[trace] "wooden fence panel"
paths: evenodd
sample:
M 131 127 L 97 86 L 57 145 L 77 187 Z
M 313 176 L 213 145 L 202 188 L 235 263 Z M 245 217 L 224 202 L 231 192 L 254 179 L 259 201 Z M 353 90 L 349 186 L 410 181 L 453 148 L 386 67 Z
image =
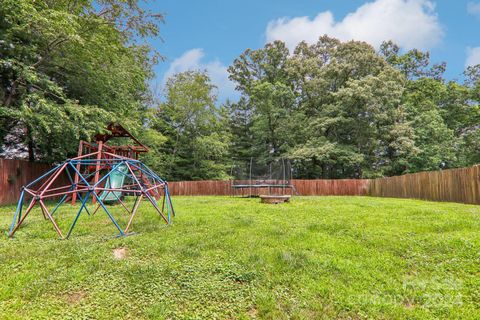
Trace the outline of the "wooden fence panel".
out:
M 170 194 L 173 195 L 184 195 L 188 196 L 193 195 L 231 195 L 231 188 L 230 181 L 224 181 L 206 180 L 204 181 L 192 181 L 168 182 Z
M 292 183 L 299 195 L 366 195 L 368 188 L 368 179 L 357 180 L 355 179 L 342 179 L 340 180 L 292 180 Z M 172 195 L 232 195 L 231 181 L 212 181 L 191 181 L 169 182 L 169 189 Z M 240 188 L 235 191 L 238 196 L 250 194 L 256 195 L 265 194 L 269 192 L 268 188 L 246 188 L 240 189 Z M 279 187 L 271 187 L 272 193 L 285 194 L 291 194 L 291 189 Z M 247 182 L 242 184 L 249 184 Z
M 291 181 L 299 195 L 367 195 L 381 197 L 413 198 L 436 201 L 446 201 L 476 204 L 480 204 L 480 165 L 472 167 L 429 172 L 422 172 L 393 177 L 370 180 L 366 179 L 310 180 L 304 180 L 296 179 Z M 15 203 L 20 195 L 21 187 L 43 174 L 52 167 L 51 165 L 18 160 L 0 159 L 0 205 Z M 172 195 L 232 195 L 231 181 L 212 181 L 192 181 L 170 182 L 169 188 Z M 248 194 L 252 191 L 256 194 L 268 194 L 268 188 L 247 190 L 238 189 L 236 195 Z M 290 189 L 272 188 L 273 193 L 290 194 Z M 69 183 L 66 175 L 60 183 Z
M 339 179 L 335 180 L 331 179 L 303 180 L 296 179 L 291 181 L 299 195 L 361 195 L 367 195 L 368 187 L 369 179 Z
M 20 195 L 21 188 L 48 171 L 52 168 L 52 165 L 41 163 L 30 162 L 22 160 L 10 159 L 0 159 L 0 205 L 16 203 Z M 68 176 L 59 176 L 58 182 L 51 185 L 54 187 L 61 185 L 63 183 L 68 183 Z
M 480 204 L 480 165 L 476 165 L 471 167 L 438 171 L 422 172 L 393 177 L 376 179 L 370 181 L 368 194 L 372 196 L 383 197 L 411 198 L 435 201 L 439 201 L 456 202 L 472 204 Z

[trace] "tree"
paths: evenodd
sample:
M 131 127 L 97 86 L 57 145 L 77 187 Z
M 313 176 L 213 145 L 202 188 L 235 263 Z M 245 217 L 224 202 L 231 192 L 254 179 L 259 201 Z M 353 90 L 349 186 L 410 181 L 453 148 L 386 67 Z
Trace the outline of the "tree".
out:
M 230 79 L 237 83 L 237 90 L 243 93 L 243 98 L 240 103 L 231 105 L 232 123 L 242 123 L 246 120 L 250 122 L 243 125 L 249 129 L 244 132 L 246 136 L 237 140 L 252 141 L 245 151 L 236 150 L 234 155 L 255 155 L 259 162 L 267 162 L 279 157 L 289 149 L 293 131 L 290 130 L 290 114 L 294 111 L 296 94 L 288 71 L 289 51 L 283 42 L 276 41 L 259 50 L 246 50 L 240 57 L 236 59 L 228 70 L 230 74 Z M 247 134 L 252 137 L 247 138 Z
M 244 99 L 240 107 L 250 106 L 249 129 L 254 138 L 252 148 L 258 158 L 290 157 L 296 160 L 297 175 L 311 178 L 320 177 L 372 176 L 376 174 L 390 174 L 404 170 L 405 158 L 414 151 L 411 129 L 406 121 L 401 99 L 405 80 L 401 73 L 390 65 L 367 44 L 362 42 L 342 42 L 325 36 L 312 46 L 302 42 L 291 56 L 282 42 L 275 42 L 255 51 L 248 50 L 237 59 L 229 70 L 231 79 L 236 81 Z
M 462 94 L 461 121 L 464 125 L 460 125 L 458 131 L 463 141 L 460 153 L 462 155 L 465 165 L 477 164 L 480 163 L 480 65 L 468 67 L 465 71 L 466 80 L 464 85 L 461 89 Z M 467 88 L 466 93 L 463 88 Z
M 251 158 L 255 156 L 255 153 L 252 146 L 255 146 L 255 139 L 252 128 L 253 122 L 253 112 L 247 100 L 245 97 L 241 97 L 238 102 L 227 101 L 225 104 L 225 108 L 228 113 L 228 124 L 231 134 L 230 155 L 236 161 L 243 161 Z
M 302 92 L 302 108 L 310 120 L 311 130 L 306 133 L 306 143 L 297 145 L 291 155 L 309 161 L 320 168 L 322 177 L 368 177 L 385 174 L 391 174 L 403 171 L 404 158 L 415 151 L 411 137 L 411 131 L 406 121 L 401 101 L 404 79 L 398 71 L 388 65 L 382 57 L 378 56 L 371 46 L 363 42 L 352 41 L 344 43 L 327 37 L 321 37 L 317 43 L 310 46 L 303 43 L 298 46 L 293 57 L 294 70 L 298 73 L 298 90 Z M 303 148 L 311 149 L 314 144 L 320 148 L 315 152 L 317 156 L 310 158 L 303 158 Z
M 7 134 L 17 135 L 28 147 L 30 160 L 39 159 L 50 161 L 60 160 L 75 152 L 80 138 L 89 139 L 92 134 L 104 130 L 106 123 L 115 120 L 134 130 L 140 127 L 143 116 L 139 113 L 144 110 L 149 100 L 147 80 L 152 76 L 151 66 L 157 60 L 148 46 L 138 43 L 137 39 L 158 34 L 158 24 L 163 17 L 142 10 L 135 1 L 110 0 L 64 1 L 4 0 L 0 8 L 0 123 L 5 125 L 0 137 L 3 141 Z
M 163 158 L 151 166 L 165 173 L 166 178 L 173 180 L 187 180 L 220 179 L 227 177 L 227 168 L 230 163 L 228 151 L 230 139 L 227 124 L 226 110 L 216 107 L 216 97 L 213 93 L 214 87 L 206 73 L 194 71 L 189 71 L 176 74 L 167 80 L 166 87 L 166 101 L 160 105 L 151 121 L 151 126 L 167 138 L 166 142 L 163 148 Z
M 403 72 L 407 78 L 406 87 L 402 100 L 406 108 L 407 118 L 413 126 L 415 145 L 420 151 L 411 158 L 408 171 L 412 172 L 470 165 L 476 163 L 470 151 L 476 149 L 475 143 L 476 127 L 478 123 L 478 99 L 475 107 L 475 68 L 471 68 L 466 72 L 467 82 L 463 84 L 453 81 L 446 82 L 442 76 L 446 67 L 445 63 L 431 65 L 428 52 L 422 52 L 418 50 L 411 50 L 401 55 L 397 46 L 389 42 L 382 45 L 381 52 L 388 62 Z

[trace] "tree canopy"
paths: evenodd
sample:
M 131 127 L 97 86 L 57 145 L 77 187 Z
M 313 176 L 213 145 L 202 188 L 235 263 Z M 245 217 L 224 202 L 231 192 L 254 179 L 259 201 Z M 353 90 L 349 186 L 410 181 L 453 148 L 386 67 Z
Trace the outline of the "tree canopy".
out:
M 470 165 L 478 162 L 479 121 L 478 66 L 466 70 L 467 80 L 463 83 L 443 79 L 446 63 L 431 65 L 428 52 L 413 50 L 401 54 L 398 46 L 391 42 L 385 42 L 378 52 L 367 43 L 356 41 L 343 42 L 323 35 L 315 44 L 300 43 L 291 54 L 284 43 L 277 41 L 257 50 L 246 50 L 229 69 L 231 80 L 235 81 L 242 96 L 239 102 L 229 105 L 233 132 L 232 156 L 266 158 L 287 157 L 295 160 L 296 177 L 317 178 L 372 177 Z
M 229 159 L 229 149 L 230 135 L 228 131 L 227 120 L 224 110 L 216 105 L 216 97 L 213 91 L 214 87 L 206 73 L 190 71 L 177 74 L 170 78 L 166 84 L 166 101 L 160 104 L 157 111 L 151 117 L 151 127 L 167 138 L 165 143 L 157 158 L 150 161 L 153 167 L 171 179 L 177 180 L 204 179 L 220 179 L 227 178 Z
M 0 154 L 5 154 L 11 146 L 25 146 L 31 160 L 60 161 L 75 154 L 80 139 L 90 140 L 95 133 L 103 131 L 109 122 L 118 121 L 152 149 L 143 159 L 167 179 L 179 180 L 228 178 L 231 161 L 249 161 L 252 157 L 261 163 L 268 163 L 279 158 L 293 159 L 294 175 L 299 178 L 367 178 L 471 165 L 480 162 L 480 65 L 467 67 L 461 80 L 444 79 L 445 63 L 431 64 L 429 53 L 418 50 L 403 51 L 391 41 L 384 42 L 378 50 L 365 42 L 355 41 L 342 42 L 324 35 L 314 44 L 300 43 L 292 53 L 282 41 L 276 41 L 256 50 L 248 49 L 234 60 L 228 71 L 240 95 L 238 101 L 218 102 L 216 89 L 205 70 L 194 70 L 172 75 L 166 82 L 162 99 L 154 99 L 148 82 L 154 77 L 153 66 L 162 57 L 148 45 L 148 37 L 158 37 L 163 15 L 143 10 L 137 0 L 93 0 L 71 1 L 2 0 L 0 12 Z
M 151 67 L 157 57 L 147 45 L 138 40 L 144 37 L 157 35 L 162 16 L 142 10 L 136 1 L 108 0 L 64 1 L 4 0 L 0 8 L 0 118 L 2 125 L 1 137 L 3 141 L 8 133 L 29 146 L 30 159 L 53 161 L 65 157 L 76 150 L 79 138 L 87 138 L 96 132 L 103 130 L 109 121 L 116 120 L 131 128 L 138 127 L 142 122 L 142 111 L 146 108 L 149 97 L 148 79 L 153 75 Z

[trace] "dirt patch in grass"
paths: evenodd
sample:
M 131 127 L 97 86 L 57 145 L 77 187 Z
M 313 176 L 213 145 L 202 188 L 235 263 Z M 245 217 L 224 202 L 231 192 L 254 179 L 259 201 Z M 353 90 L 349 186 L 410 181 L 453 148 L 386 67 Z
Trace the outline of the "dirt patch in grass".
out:
M 71 305 L 80 303 L 87 295 L 88 294 L 84 291 L 75 291 L 77 292 L 72 292 L 68 293 L 65 295 L 65 299 L 67 302 L 67 303 Z
M 411 301 L 407 300 L 408 301 L 404 301 L 404 307 L 407 309 L 413 309 L 415 306 Z
M 253 307 L 249 309 L 247 313 L 249 317 L 254 318 L 252 319 L 256 319 L 258 316 L 258 310 L 254 307 Z
M 121 247 L 113 250 L 113 255 L 115 260 L 122 260 L 126 258 L 127 258 L 128 254 L 128 249 L 125 247 Z

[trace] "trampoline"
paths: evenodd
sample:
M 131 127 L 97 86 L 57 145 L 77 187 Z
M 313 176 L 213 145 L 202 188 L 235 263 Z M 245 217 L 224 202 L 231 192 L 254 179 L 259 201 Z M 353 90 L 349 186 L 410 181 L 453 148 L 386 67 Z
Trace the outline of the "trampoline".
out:
M 237 161 L 233 164 L 231 172 L 231 191 L 232 196 L 252 197 L 257 197 L 261 195 L 292 195 L 297 194 L 296 190 L 292 182 L 292 167 L 290 161 L 286 159 L 280 159 L 262 162 L 250 158 L 248 161 Z

